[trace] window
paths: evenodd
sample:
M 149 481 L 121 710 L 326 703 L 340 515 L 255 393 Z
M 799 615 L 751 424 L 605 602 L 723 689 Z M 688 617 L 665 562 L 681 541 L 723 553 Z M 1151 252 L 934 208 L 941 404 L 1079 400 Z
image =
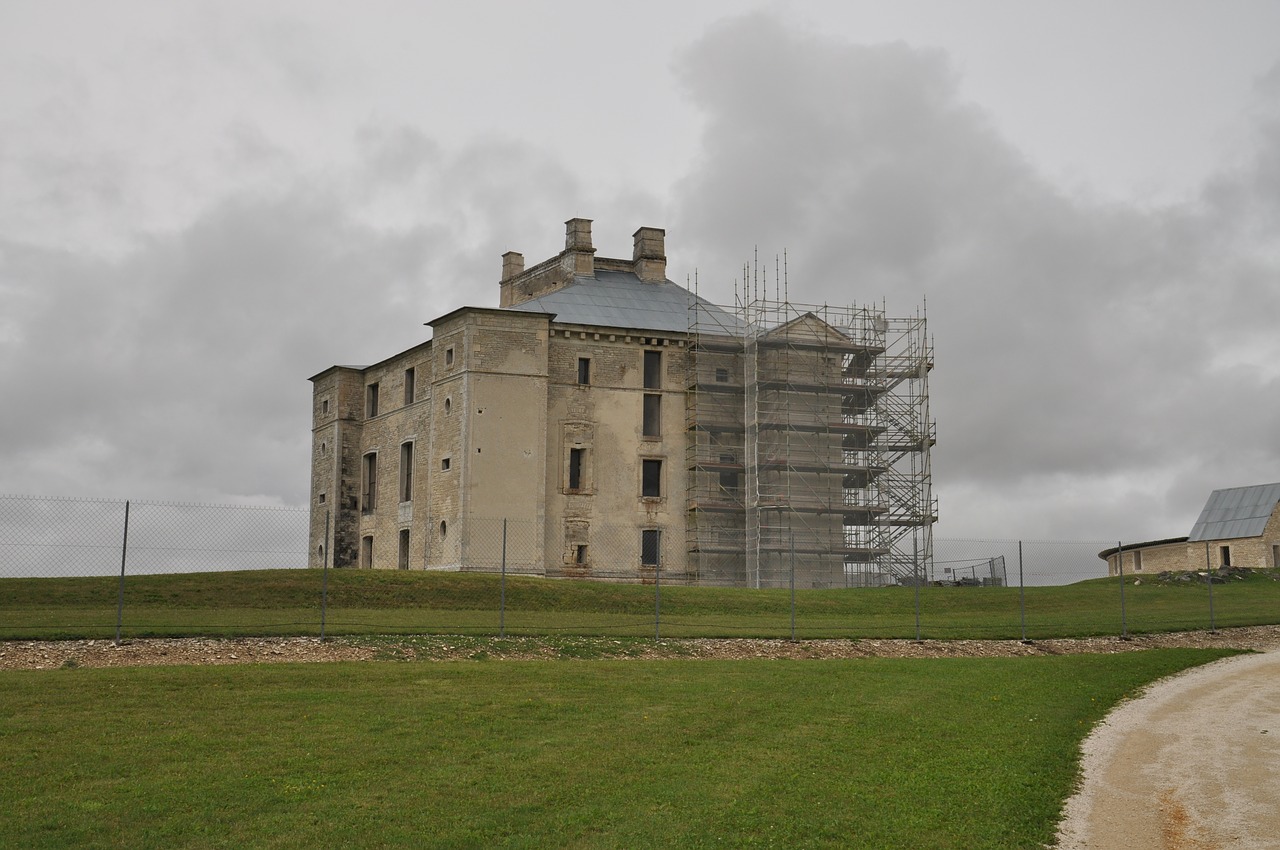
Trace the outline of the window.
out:
M 575 548 L 575 563 L 579 565 L 585 565 L 587 562 L 587 545 L 583 544 L 578 544 Z
M 721 488 L 729 490 L 736 490 L 739 485 L 739 473 L 735 470 L 722 469 L 719 473 L 719 483 Z M 720 464 L 736 464 L 736 457 L 732 454 L 720 454 L 719 458 Z
M 399 570 L 409 570 L 409 553 L 410 533 L 409 529 L 400 529 L 399 534 L 398 561 L 397 564 Z
M 570 450 L 569 455 L 568 482 L 568 489 L 572 492 L 577 492 L 583 489 L 583 462 L 585 449 L 575 448 Z
M 1220 546 L 1221 565 L 1225 567 L 1231 566 L 1230 547 L 1229 545 Z
M 642 463 L 642 496 L 648 498 L 661 498 L 662 461 L 657 459 L 644 459 Z
M 1142 571 L 1143 568 L 1142 563 L 1142 551 L 1135 551 L 1133 556 L 1134 562 L 1134 571 Z
M 415 369 L 411 367 L 405 370 L 404 375 L 404 404 L 408 405 L 413 403 L 415 399 Z
M 439 525 L 440 535 L 442 540 L 446 538 L 448 529 L 447 522 L 448 521 L 442 520 Z
M 445 365 L 448 366 L 453 364 L 454 360 L 454 351 L 453 347 L 448 347 L 445 351 Z
M 451 412 L 451 398 L 446 397 L 444 401 L 444 413 L 449 416 Z
M 378 415 L 379 399 L 379 387 L 378 383 L 368 384 L 366 391 L 366 415 L 368 419 Z
M 401 445 L 400 455 L 399 502 L 412 502 L 413 483 L 414 442 L 406 442 Z
M 326 493 L 322 492 L 318 494 L 318 504 L 326 504 Z
M 373 569 L 373 536 L 366 536 L 362 538 L 361 544 L 360 567 L 366 569 Z
M 329 412 L 329 399 L 322 399 L 322 405 L 321 403 L 322 411 L 322 415 L 327 415 Z
M 446 471 L 450 470 L 451 464 L 451 460 L 448 456 L 441 459 L 441 470 Z
M 641 533 L 641 565 L 658 567 L 660 559 L 660 529 L 644 529 Z
M 586 385 L 590 384 L 590 358 L 580 357 L 577 362 L 578 366 L 577 381 L 579 385 Z
M 717 368 L 715 372 L 715 378 L 716 382 L 728 383 L 729 379 L 729 373 L 727 368 Z
M 656 394 L 644 394 L 643 399 L 643 437 L 661 437 L 661 396 Z
M 377 480 L 377 453 L 369 453 L 363 456 L 362 512 L 367 515 L 374 512 L 376 508 Z
M 661 387 L 661 369 L 662 351 L 645 350 L 643 362 L 643 384 L 644 388 L 656 389 Z

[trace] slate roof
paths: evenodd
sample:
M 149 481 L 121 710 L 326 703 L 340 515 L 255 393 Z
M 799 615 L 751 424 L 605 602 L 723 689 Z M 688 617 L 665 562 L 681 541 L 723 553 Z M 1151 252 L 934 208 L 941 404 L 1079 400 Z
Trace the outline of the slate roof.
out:
M 1212 493 L 1194 526 L 1189 537 L 1189 541 L 1209 541 L 1260 536 L 1280 499 L 1280 483 L 1217 490 Z
M 687 333 L 690 329 L 690 306 L 697 301 L 698 330 L 705 333 L 739 333 L 742 325 L 733 315 L 694 295 L 688 290 L 670 281 L 659 283 L 641 281 L 633 272 L 597 271 L 594 278 L 579 277 L 559 290 L 504 309 L 555 314 L 556 322 L 672 333 Z

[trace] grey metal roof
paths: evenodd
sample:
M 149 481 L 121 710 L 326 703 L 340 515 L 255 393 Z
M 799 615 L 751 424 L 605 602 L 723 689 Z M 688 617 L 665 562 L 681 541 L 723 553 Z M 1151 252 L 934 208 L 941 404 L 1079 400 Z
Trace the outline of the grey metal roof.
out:
M 1216 490 L 1210 496 L 1189 536 L 1190 541 L 1221 540 L 1260 536 L 1280 499 L 1280 482 L 1262 485 Z
M 594 278 L 579 277 L 559 290 L 505 309 L 556 314 L 556 322 L 672 333 L 687 333 L 691 328 L 691 307 L 697 303 L 696 320 L 699 331 L 705 333 L 739 333 L 742 325 L 733 315 L 696 296 L 688 290 L 670 281 L 659 283 L 642 281 L 632 272 L 597 271 Z

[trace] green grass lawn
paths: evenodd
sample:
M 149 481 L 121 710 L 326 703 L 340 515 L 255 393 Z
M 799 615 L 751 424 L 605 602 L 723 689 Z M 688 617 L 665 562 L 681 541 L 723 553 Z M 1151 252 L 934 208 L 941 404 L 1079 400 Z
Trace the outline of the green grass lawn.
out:
M 664 847 L 1036 848 L 1048 840 L 1075 779 L 1079 740 L 1114 703 L 1154 679 L 1229 653 L 1204 650 L 1163 650 L 1103 655 L 987 659 L 810 661 L 602 661 L 406 663 L 60 670 L 0 673 L 0 846 L 17 848 Z
M 421 633 L 495 635 L 501 623 L 510 634 L 654 635 L 655 589 L 651 586 L 515 577 L 506 580 L 506 612 L 499 614 L 500 578 L 493 574 L 341 570 L 329 573 L 326 634 Z M 123 635 L 318 634 L 323 573 L 309 570 L 267 570 L 130 577 L 126 582 Z M 0 639 L 110 637 L 116 632 L 117 580 L 106 578 L 0 579 Z M 665 637 L 786 637 L 791 635 L 791 595 L 785 590 L 665 586 L 661 588 L 661 634 Z M 911 588 L 799 590 L 795 597 L 796 637 L 916 637 L 916 596 Z M 1017 638 L 1022 636 L 1018 588 L 926 587 L 919 592 L 920 635 L 926 638 Z M 1030 638 L 1119 634 L 1122 626 L 1118 580 L 1098 579 L 1065 586 L 1028 588 L 1025 593 L 1026 632 Z M 1135 633 L 1209 628 L 1209 592 L 1206 584 L 1161 585 L 1149 582 L 1125 586 L 1125 629 Z M 1214 586 L 1214 626 L 1280 623 L 1280 583 L 1271 572 Z

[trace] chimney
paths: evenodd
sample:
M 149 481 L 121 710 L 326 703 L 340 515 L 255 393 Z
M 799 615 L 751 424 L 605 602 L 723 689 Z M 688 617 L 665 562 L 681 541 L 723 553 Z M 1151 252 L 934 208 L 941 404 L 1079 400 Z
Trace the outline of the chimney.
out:
M 502 254 L 502 273 L 501 280 L 506 280 L 521 273 L 524 269 L 524 259 L 522 254 L 518 252 L 510 251 Z
M 653 282 L 664 282 L 666 277 L 665 231 L 659 228 L 641 227 L 633 235 L 634 242 L 633 253 L 633 267 L 636 274 L 642 281 Z
M 592 220 L 580 218 L 574 218 L 566 221 L 566 234 L 565 255 L 570 261 L 570 270 L 573 275 L 578 276 L 594 277 L 594 257 L 595 249 L 592 245 L 591 230 Z

